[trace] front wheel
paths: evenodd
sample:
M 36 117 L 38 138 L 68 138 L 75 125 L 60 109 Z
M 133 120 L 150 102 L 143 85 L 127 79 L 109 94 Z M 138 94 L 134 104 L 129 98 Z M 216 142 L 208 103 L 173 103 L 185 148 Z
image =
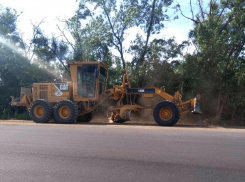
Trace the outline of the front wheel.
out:
M 70 124 L 75 122 L 78 116 L 78 109 L 77 104 L 69 100 L 64 100 L 59 102 L 58 102 L 55 107 L 54 112 L 54 118 L 57 123 L 64 124 Z
M 168 101 L 164 101 L 159 103 L 155 106 L 155 107 L 153 111 L 153 116 L 157 124 L 161 126 L 172 126 L 178 122 L 180 114 L 179 109 L 173 102 Z

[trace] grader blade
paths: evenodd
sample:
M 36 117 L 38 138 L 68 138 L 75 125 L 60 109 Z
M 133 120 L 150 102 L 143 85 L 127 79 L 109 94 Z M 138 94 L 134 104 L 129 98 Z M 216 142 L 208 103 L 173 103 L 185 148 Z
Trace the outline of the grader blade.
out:
M 130 121 L 130 113 L 128 114 L 127 112 L 123 113 L 123 114 L 122 118 L 118 112 L 112 112 L 110 119 L 115 123 L 123 123 L 127 121 Z
M 130 116 L 130 115 L 132 111 L 134 112 L 138 112 L 144 109 L 148 108 L 149 107 L 144 107 L 137 105 L 124 105 L 122 106 L 111 108 L 108 110 L 112 112 L 110 117 L 112 121 L 118 123 L 122 123 L 126 121 L 131 121 Z
M 202 113 L 200 107 L 200 95 L 198 94 L 195 99 L 194 102 L 194 107 L 192 112 L 195 114 L 201 114 Z
M 127 121 L 131 121 L 130 116 L 131 111 L 120 111 L 120 114 L 116 112 L 112 112 L 111 118 L 114 123 L 123 123 Z

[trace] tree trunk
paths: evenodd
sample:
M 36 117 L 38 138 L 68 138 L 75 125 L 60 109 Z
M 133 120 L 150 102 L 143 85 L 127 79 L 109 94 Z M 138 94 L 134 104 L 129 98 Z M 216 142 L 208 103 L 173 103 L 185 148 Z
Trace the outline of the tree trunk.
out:
M 228 95 L 226 93 L 223 97 L 221 93 L 219 93 L 218 100 L 218 102 L 216 110 L 216 114 L 215 119 L 216 121 L 220 121 L 221 119 L 221 115 L 223 111 L 224 105 L 226 104 Z
M 221 93 L 219 93 L 218 98 L 218 102 L 216 108 L 216 116 L 217 118 L 217 113 L 219 113 L 220 106 L 221 98 Z
M 235 105 L 233 108 L 232 115 L 232 116 L 231 120 L 234 121 L 235 119 L 236 107 Z

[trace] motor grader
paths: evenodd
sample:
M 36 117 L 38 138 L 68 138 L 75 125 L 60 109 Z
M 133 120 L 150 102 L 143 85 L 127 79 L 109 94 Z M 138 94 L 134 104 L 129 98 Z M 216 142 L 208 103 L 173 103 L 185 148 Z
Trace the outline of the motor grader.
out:
M 164 88 L 131 88 L 127 69 L 126 72 L 123 76 L 122 85 L 114 85 L 113 88 L 107 89 L 108 67 L 102 62 L 71 62 L 69 65 L 71 76 L 71 81 L 63 82 L 49 82 L 33 83 L 32 88 L 21 88 L 21 96 L 19 101 L 17 101 L 12 97 L 11 106 L 22 106 L 26 107 L 32 120 L 37 123 L 45 123 L 52 119 L 54 119 L 57 123 L 68 124 L 78 121 L 89 122 L 93 116 L 92 112 L 98 107 L 103 105 L 108 99 L 112 99 L 117 102 L 108 108 L 109 112 L 111 113 L 110 118 L 113 122 L 117 122 L 121 123 L 130 120 L 130 112 L 139 112 L 145 109 L 153 109 L 153 117 L 157 124 L 161 126 L 171 126 L 177 123 L 181 114 L 192 111 L 194 113 L 200 114 L 200 95 L 198 95 L 194 98 L 183 102 L 181 94 L 177 90 L 173 96 L 167 93 Z M 147 107 L 136 103 L 134 98 L 138 95 L 149 99 L 156 95 L 160 96 L 162 98 L 162 102 Z

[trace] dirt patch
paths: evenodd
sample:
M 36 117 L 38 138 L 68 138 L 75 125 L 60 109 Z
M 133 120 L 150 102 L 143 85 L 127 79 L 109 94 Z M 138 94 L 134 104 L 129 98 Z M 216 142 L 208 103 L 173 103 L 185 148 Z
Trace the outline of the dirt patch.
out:
M 16 123 L 14 122 L 23 123 L 33 123 L 33 121 L 29 120 L 19 120 L 12 118 L 14 119 L 6 120 L 0 120 L 0 124 L 2 122 L 7 122 Z

